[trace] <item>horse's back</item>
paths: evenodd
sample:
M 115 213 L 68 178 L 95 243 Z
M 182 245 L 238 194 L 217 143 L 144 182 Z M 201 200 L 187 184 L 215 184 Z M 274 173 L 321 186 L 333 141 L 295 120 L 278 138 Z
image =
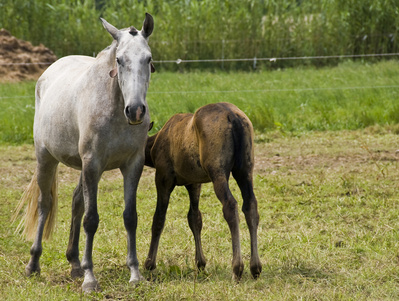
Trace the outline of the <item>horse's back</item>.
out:
M 40 77 L 36 85 L 36 105 L 39 106 L 42 100 L 45 96 L 49 95 L 51 99 L 55 100 L 59 97 L 52 97 L 50 93 L 54 90 L 58 94 L 64 90 L 69 89 L 78 79 L 93 63 L 95 59 L 87 56 L 82 56 L 75 55 L 64 57 L 58 60 L 47 69 Z

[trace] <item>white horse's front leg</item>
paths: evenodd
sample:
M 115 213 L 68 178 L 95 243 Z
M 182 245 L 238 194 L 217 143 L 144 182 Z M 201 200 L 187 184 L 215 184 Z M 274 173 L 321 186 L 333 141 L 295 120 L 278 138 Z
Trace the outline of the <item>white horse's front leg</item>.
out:
M 98 183 L 101 176 L 97 169 L 90 164 L 84 165 L 82 171 L 82 178 L 84 202 L 85 214 L 83 222 L 83 225 L 86 236 L 86 242 L 84 254 L 81 265 L 84 271 L 84 280 L 82 286 L 82 288 L 85 293 L 89 293 L 100 289 L 98 282 L 93 273 L 93 265 L 92 256 L 94 236 L 97 230 L 99 222 L 99 217 L 97 209 L 97 195 Z
M 127 233 L 127 265 L 130 269 L 131 275 L 129 282 L 132 284 L 136 284 L 144 279 L 139 270 L 139 263 L 137 258 L 136 243 L 137 218 L 136 199 L 137 188 L 144 164 L 144 156 L 137 156 L 132 162 L 121 169 L 124 179 L 124 191 L 125 209 L 123 214 L 124 222 Z

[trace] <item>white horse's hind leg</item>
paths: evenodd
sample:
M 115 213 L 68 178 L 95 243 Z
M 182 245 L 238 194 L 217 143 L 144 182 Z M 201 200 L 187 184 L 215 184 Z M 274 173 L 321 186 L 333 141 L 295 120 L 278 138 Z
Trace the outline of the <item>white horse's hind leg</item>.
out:
M 40 273 L 40 267 L 39 260 L 42 253 L 42 243 L 43 233 L 47 217 L 51 209 L 52 203 L 52 199 L 51 190 L 57 168 L 58 162 L 52 158 L 43 163 L 38 161 L 37 172 L 37 179 L 38 185 L 40 189 L 40 193 L 38 201 L 38 221 L 37 230 L 34 242 L 30 250 L 31 258 L 25 269 L 26 275 L 29 276 L 34 273 Z
M 84 212 L 83 188 L 82 187 L 82 174 L 80 177 L 79 183 L 75 189 L 73 194 L 72 211 L 72 215 L 70 233 L 69 241 L 66 256 L 71 265 L 71 277 L 74 278 L 82 277 L 84 275 L 79 258 L 79 242 L 81 222 Z
M 140 273 L 139 268 L 139 263 L 137 258 L 136 241 L 137 218 L 136 201 L 136 194 L 139 181 L 143 169 L 144 161 L 144 157 L 137 156 L 133 162 L 126 167 L 120 169 L 124 178 L 124 189 L 125 209 L 123 214 L 124 222 L 127 233 L 127 247 L 128 251 L 127 258 L 127 265 L 130 269 L 131 275 L 129 282 L 135 284 L 145 279 Z

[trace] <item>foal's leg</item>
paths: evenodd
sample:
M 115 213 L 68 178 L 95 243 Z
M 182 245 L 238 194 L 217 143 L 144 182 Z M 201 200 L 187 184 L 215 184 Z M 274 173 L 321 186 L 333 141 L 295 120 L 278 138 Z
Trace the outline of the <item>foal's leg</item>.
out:
M 86 240 L 84 253 L 81 265 L 84 272 L 84 280 L 82 286 L 83 292 L 88 293 L 100 289 L 98 282 L 95 277 L 93 271 L 93 265 L 92 256 L 94 236 L 97 230 L 99 222 L 99 217 L 97 209 L 97 194 L 98 184 L 101 174 L 97 165 L 89 160 L 83 162 L 83 166 L 81 175 L 82 179 L 82 185 L 84 201 L 84 212 L 83 226 L 86 236 Z
M 259 217 L 257 205 L 257 200 L 255 196 L 253 191 L 253 187 L 252 174 L 245 171 L 234 172 L 233 170 L 233 175 L 237 182 L 240 188 L 242 195 L 243 199 L 243 203 L 242 210 L 245 215 L 246 220 L 249 230 L 251 242 L 251 254 L 250 267 L 251 273 L 254 278 L 258 278 L 262 270 L 262 266 L 259 257 L 258 253 L 257 240 L 257 230 L 259 222 Z
M 241 278 L 243 272 L 244 266 L 241 255 L 239 232 L 239 219 L 237 207 L 237 202 L 232 195 L 228 185 L 228 176 L 222 175 L 213 176 L 211 173 L 211 178 L 213 183 L 215 192 L 218 198 L 221 202 L 223 206 L 223 211 L 224 217 L 227 222 L 230 229 L 232 240 L 233 259 L 232 263 L 233 271 L 233 279 L 238 280 Z
M 127 233 L 127 266 L 130 268 L 131 276 L 129 281 L 132 285 L 144 280 L 139 271 L 139 264 L 137 256 L 136 243 L 137 218 L 136 199 L 137 188 L 144 164 L 144 158 L 137 156 L 132 162 L 121 169 L 124 179 L 124 191 L 125 209 L 123 213 L 124 223 Z
M 186 188 L 188 191 L 190 199 L 190 208 L 187 216 L 189 225 L 192 232 L 194 236 L 196 250 L 196 254 L 195 256 L 198 269 L 204 269 L 206 264 L 206 260 L 203 254 L 201 240 L 202 221 L 202 217 L 201 213 L 199 209 L 199 200 L 201 188 L 201 184 L 194 184 L 190 185 L 187 185 Z
M 155 179 L 156 183 L 157 193 L 157 203 L 156 210 L 153 217 L 151 242 L 149 252 L 147 258 L 145 262 L 145 269 L 152 270 L 156 268 L 156 260 L 160 237 L 164 227 L 167 209 L 169 203 L 170 195 L 173 190 L 175 186 L 173 181 L 170 176 L 166 176 L 160 175 L 157 170 Z
M 39 260 L 42 253 L 42 242 L 44 226 L 52 205 L 52 201 L 51 190 L 54 179 L 57 166 L 59 162 L 54 159 L 48 154 L 46 159 L 38 160 L 37 171 L 37 182 L 40 189 L 40 195 L 38 199 L 38 222 L 36 236 L 30 251 L 31 256 L 30 260 L 25 269 L 26 275 L 29 276 L 34 273 L 40 273 L 40 267 Z
M 69 241 L 67 249 L 66 256 L 71 265 L 71 277 L 73 278 L 82 277 L 84 273 L 80 263 L 79 256 L 79 242 L 81 222 L 84 211 L 83 186 L 82 188 L 82 176 L 81 174 L 79 182 L 75 189 L 73 194 L 72 211 L 72 215 L 70 233 Z

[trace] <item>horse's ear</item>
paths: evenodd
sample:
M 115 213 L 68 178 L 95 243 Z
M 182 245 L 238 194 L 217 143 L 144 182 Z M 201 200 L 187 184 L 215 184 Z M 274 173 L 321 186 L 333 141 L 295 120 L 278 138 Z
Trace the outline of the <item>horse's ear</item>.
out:
M 114 40 L 118 40 L 120 33 L 120 31 L 115 27 L 106 21 L 105 19 L 101 18 L 100 19 L 101 21 L 103 26 L 110 34 L 114 39 Z
M 150 63 L 151 71 L 151 73 L 154 73 L 156 70 L 153 64 L 154 63 Z
M 142 30 L 141 30 L 144 37 L 147 38 L 151 35 L 154 27 L 154 21 L 152 16 L 148 13 L 146 13 L 146 16 L 144 21 Z
M 149 126 L 148 132 L 149 131 L 153 128 L 154 122 L 152 121 Z
M 117 68 L 112 69 L 109 73 L 110 77 L 112 78 L 116 77 L 117 73 L 118 75 Z

